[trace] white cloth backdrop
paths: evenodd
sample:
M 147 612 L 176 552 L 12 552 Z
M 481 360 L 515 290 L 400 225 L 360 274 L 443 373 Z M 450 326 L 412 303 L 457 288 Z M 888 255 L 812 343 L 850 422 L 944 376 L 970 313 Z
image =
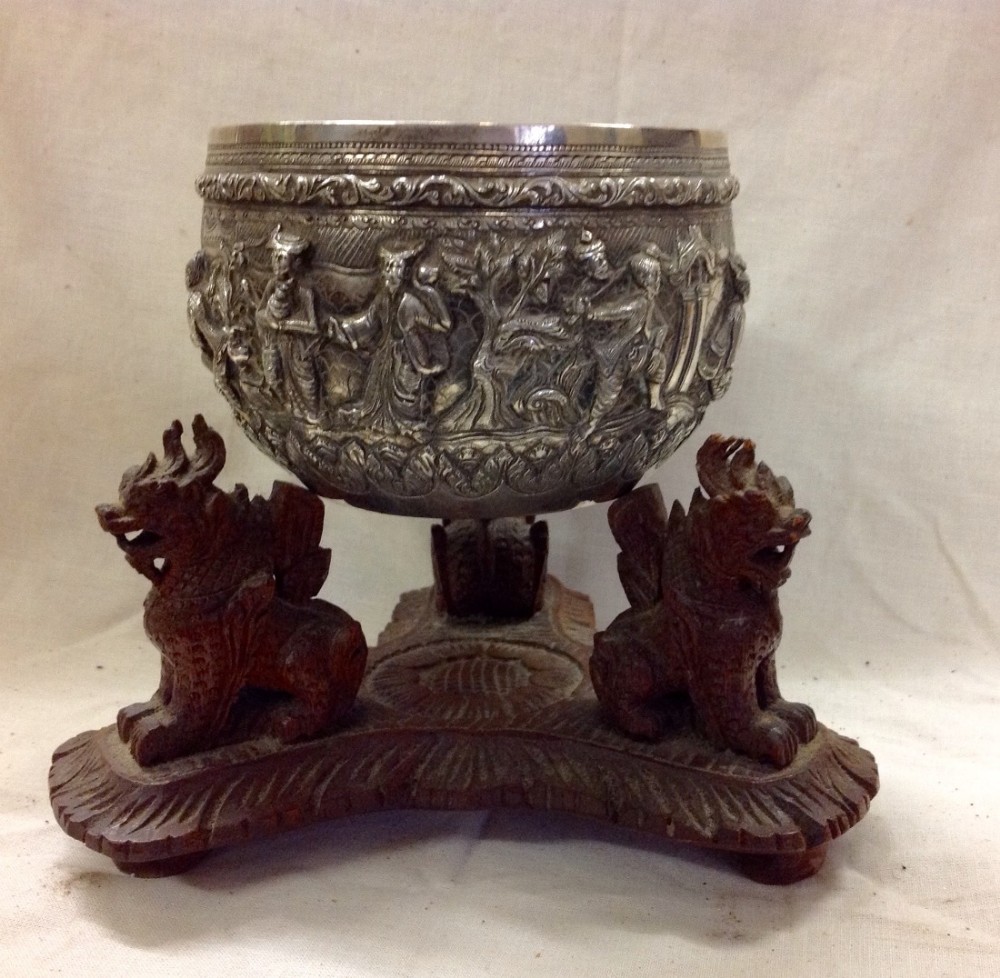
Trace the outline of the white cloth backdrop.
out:
M 0 970 L 9 975 L 626 975 L 982 975 L 999 966 L 1000 800 L 997 754 L 1000 443 L 997 432 L 1000 187 L 1000 8 L 994 0 L 844 2 L 615 0 L 170 2 L 0 0 L 0 379 L 3 530 L 0 545 L 0 807 Z M 216 856 L 185 877 L 136 881 L 59 831 L 48 807 L 45 778 L 52 748 L 78 731 L 109 723 L 119 705 L 147 696 L 157 681 L 157 660 L 141 629 L 142 582 L 96 525 L 92 505 L 114 499 L 120 472 L 155 447 L 167 422 L 203 411 L 228 439 L 231 459 L 221 481 L 263 491 L 282 473 L 243 440 L 186 335 L 183 265 L 197 248 L 201 207 L 193 188 L 210 125 L 292 118 L 388 118 L 558 122 L 603 121 L 723 128 L 743 191 L 734 205 L 737 239 L 754 283 L 734 385 L 700 430 L 750 435 L 814 514 L 814 534 L 800 549 L 783 600 L 787 633 L 779 654 L 785 690 L 877 754 L 884 784 L 867 819 L 836 844 L 821 875 L 787 890 L 754 886 L 711 857 L 566 817 L 478 813 L 377 815 L 322 826 Z M 327 539 L 335 558 L 325 594 L 358 616 L 373 641 L 401 590 L 429 582 L 428 524 L 327 505 Z M 593 596 L 601 625 L 624 607 L 603 506 L 551 517 L 553 572 Z M 691 493 L 696 438 L 653 476 L 669 497 Z

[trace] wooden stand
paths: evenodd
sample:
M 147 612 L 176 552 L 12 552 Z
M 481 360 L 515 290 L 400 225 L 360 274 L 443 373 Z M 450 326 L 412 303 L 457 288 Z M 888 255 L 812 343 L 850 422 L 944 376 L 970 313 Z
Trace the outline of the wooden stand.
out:
M 727 670 L 744 669 L 761 702 L 755 708 L 769 731 L 796 720 L 801 741 L 788 759 L 755 756 L 741 726 L 734 746 L 721 745 L 689 715 L 643 741 L 621 729 L 653 708 L 632 696 L 617 704 L 613 690 L 633 690 L 639 666 L 620 681 L 608 669 L 647 642 L 650 629 L 662 640 L 661 604 L 626 614 L 596 641 L 604 649 L 599 702 L 591 678 L 596 658 L 593 610 L 588 599 L 544 574 L 547 532 L 543 523 L 460 521 L 433 529 L 435 587 L 404 594 L 368 662 L 354 707 L 336 714 L 338 726 L 301 739 L 287 737 L 288 699 L 267 705 L 264 724 L 235 725 L 223 714 L 200 748 L 151 761 L 146 755 L 159 722 L 186 731 L 178 703 L 186 687 L 169 671 L 151 703 L 123 710 L 118 725 L 80 734 L 55 751 L 49 782 L 53 808 L 63 830 L 136 876 L 182 873 L 210 851 L 335 817 L 380 810 L 514 808 L 573 813 L 734 854 L 748 877 L 766 883 L 792 883 L 818 871 L 829 843 L 862 819 L 879 785 L 875 762 L 857 743 L 816 724 L 807 706 L 785 703 L 762 677 L 774 652 L 736 655 Z M 664 523 L 654 498 L 635 494 L 612 515 L 619 541 L 639 525 L 629 511 L 638 507 L 644 524 Z M 323 603 L 319 610 L 351 640 L 328 654 L 354 664 L 359 653 L 350 618 L 336 618 Z M 267 613 L 299 619 L 311 606 L 317 575 L 310 569 L 308 589 Z M 633 576 L 625 590 L 653 596 L 640 563 L 621 567 Z M 312 561 L 318 534 L 313 520 L 308 541 L 293 551 Z M 101 513 L 112 532 L 126 520 L 124 506 Z M 667 581 L 657 583 L 673 614 L 684 614 Z M 152 628 L 147 599 L 147 628 L 162 647 L 172 640 Z M 648 555 L 663 552 L 647 534 L 640 549 Z M 233 694 L 232 716 L 247 710 L 246 698 Z M 310 650 L 294 631 L 287 648 Z M 147 724 L 147 737 L 135 738 L 137 715 Z M 312 688 L 292 681 L 287 687 L 305 697 Z M 645 684 L 650 702 L 666 690 Z M 769 628 L 777 610 L 765 601 Z M 230 612 L 212 617 L 214 629 Z M 616 641 L 626 652 L 613 657 Z
M 571 812 L 740 855 L 743 872 L 760 882 L 791 883 L 817 871 L 828 844 L 863 817 L 878 786 L 874 759 L 854 742 L 823 728 L 788 767 L 778 771 L 731 752 L 718 752 L 691 732 L 646 745 L 631 740 L 606 725 L 586 675 L 594 625 L 589 600 L 548 578 L 543 609 L 530 620 L 516 624 L 454 623 L 436 609 L 433 589 L 405 594 L 375 650 L 350 726 L 325 738 L 287 746 L 266 738 L 147 768 L 138 766 L 113 727 L 79 735 L 56 751 L 50 777 L 53 806 L 61 826 L 73 837 L 112 858 L 121 870 L 141 876 L 168 875 L 186 870 L 208 851 L 331 818 L 375 810 L 513 808 Z

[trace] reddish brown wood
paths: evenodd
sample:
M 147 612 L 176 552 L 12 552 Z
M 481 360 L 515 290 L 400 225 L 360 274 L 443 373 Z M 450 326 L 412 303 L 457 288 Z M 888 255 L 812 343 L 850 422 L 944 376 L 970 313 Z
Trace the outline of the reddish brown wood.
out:
M 711 436 L 698 453 L 698 472 L 704 493 L 696 491 L 687 513 L 677 501 L 668 516 L 658 486 L 645 486 L 611 505 L 608 520 L 622 549 L 618 569 L 631 606 L 596 637 L 590 672 L 596 692 L 610 720 L 631 737 L 658 740 L 671 727 L 692 722 L 711 742 L 783 768 L 791 763 L 799 747 L 814 738 L 818 727 L 811 707 L 783 699 L 778 687 L 774 659 L 782 628 L 776 590 L 789 578 L 789 563 L 800 540 L 809 533 L 809 513 L 796 507 L 791 485 L 755 461 L 752 441 Z
M 793 862 L 840 835 L 861 818 L 878 786 L 874 761 L 857 744 L 822 727 L 781 772 L 730 751 L 719 751 L 692 731 L 678 731 L 654 744 L 634 742 L 607 725 L 585 677 L 594 621 L 588 600 L 548 578 L 542 612 L 525 622 L 469 625 L 438 612 L 432 589 L 405 594 L 373 655 L 351 725 L 313 741 L 283 746 L 266 737 L 153 767 L 139 767 L 112 727 L 75 737 L 56 753 L 50 777 L 53 806 L 63 828 L 131 872 L 142 873 L 149 862 L 159 874 L 176 858 L 274 834 L 307 823 L 367 811 L 410 808 L 464 809 L 508 807 L 569 812 L 640 829 L 681 842 Z
M 737 860 L 742 872 L 756 882 L 772 885 L 786 885 L 797 882 L 815 874 L 822 866 L 825 860 L 829 844 L 825 844 L 797 853 L 772 855 L 751 853 L 740 853 Z
M 455 617 L 484 617 L 502 619 L 522 619 L 530 617 L 541 608 L 541 588 L 546 572 L 548 533 L 547 523 L 520 518 L 446 520 L 432 527 L 432 556 L 439 606 Z
M 183 449 L 179 421 L 163 434 L 164 458 L 159 463 L 151 453 L 146 462 L 127 471 L 121 482 L 119 504 L 97 507 L 101 528 L 114 535 L 130 564 L 153 584 L 145 603 L 145 629 L 161 655 L 161 683 L 150 701 L 126 707 L 118 714 L 118 732 L 139 764 L 151 765 L 202 752 L 224 743 L 264 733 L 289 742 L 333 729 L 350 711 L 365 668 L 367 647 L 359 624 L 340 609 L 315 597 L 326 579 L 331 552 L 319 546 L 323 522 L 323 501 L 306 490 L 276 482 L 269 499 L 250 498 L 243 485 L 227 494 L 212 484 L 226 461 L 223 439 L 198 416 L 193 426 L 196 454 L 190 459 Z
M 128 859 L 113 859 L 116 866 L 120 871 L 140 878 L 159 878 L 181 874 L 193 868 L 206 858 L 208 852 L 195 852 L 175 857 L 156 860 L 140 861 L 136 862 Z
M 789 485 L 755 464 L 748 445 L 716 441 L 699 456 L 706 496 L 667 518 L 657 493 L 642 489 L 611 507 L 612 528 L 624 551 L 619 566 L 632 607 L 595 641 L 590 600 L 549 577 L 535 585 L 545 561 L 543 525 L 511 520 L 495 526 L 463 523 L 434 532 L 435 564 L 441 587 L 404 594 L 372 655 L 353 710 L 335 730 L 317 728 L 293 740 L 274 737 L 273 702 L 252 687 L 259 673 L 233 672 L 245 695 L 213 700 L 229 718 L 207 738 L 150 759 L 128 726 L 186 701 L 173 666 L 151 706 L 125 710 L 126 721 L 72 738 L 55 753 L 49 779 L 53 808 L 63 829 L 134 875 L 153 876 L 182 872 L 211 850 L 330 818 L 377 810 L 408 808 L 464 809 L 509 807 L 573 813 L 736 854 L 747 876 L 765 882 L 791 883 L 818 870 L 829 843 L 861 819 L 879 786 L 875 762 L 858 744 L 814 722 L 811 711 L 777 699 L 772 656 L 781 627 L 773 592 L 786 573 L 790 551 L 767 555 L 754 581 L 719 578 L 725 560 L 740 570 L 780 537 L 788 548 L 806 532 L 807 516 L 794 508 Z M 318 531 L 315 519 L 286 515 L 308 505 L 279 488 L 268 501 L 247 502 L 275 522 L 265 552 L 275 554 L 273 575 L 309 605 L 316 581 Z M 157 483 L 178 481 L 153 459 L 125 476 L 121 507 L 101 510 L 105 528 L 122 535 L 137 506 L 131 493 L 155 472 Z M 157 508 L 138 522 L 156 538 L 122 543 L 131 562 L 155 581 L 146 616 L 165 598 L 147 567 L 148 550 L 170 536 Z M 753 700 L 701 699 L 698 658 L 741 681 Z M 796 749 L 776 755 L 772 736 L 747 744 L 746 716 L 776 717 L 794 732 Z M 179 626 L 206 632 L 204 619 L 175 612 L 149 631 L 167 652 L 188 656 L 188 645 L 170 643 Z M 507 605 L 492 603 L 485 581 L 510 587 L 518 599 Z M 208 487 L 207 506 L 239 506 L 246 490 L 228 496 Z M 212 446 L 196 421 L 198 452 L 188 464 L 198 471 Z M 167 433 L 167 456 L 180 467 L 179 428 Z M 723 520 L 726 554 L 713 552 L 717 520 Z M 636 717 L 656 723 L 655 736 L 633 724 Z M 284 646 L 271 644 L 265 652 L 283 662 Z M 212 562 L 241 565 L 227 550 Z M 176 490 L 168 490 L 167 508 L 176 511 Z M 208 635 L 217 636 L 217 618 L 209 617 Z M 682 701 L 693 698 L 695 723 Z M 718 729 L 737 733 L 719 744 Z M 298 555 L 310 570 L 296 573 Z

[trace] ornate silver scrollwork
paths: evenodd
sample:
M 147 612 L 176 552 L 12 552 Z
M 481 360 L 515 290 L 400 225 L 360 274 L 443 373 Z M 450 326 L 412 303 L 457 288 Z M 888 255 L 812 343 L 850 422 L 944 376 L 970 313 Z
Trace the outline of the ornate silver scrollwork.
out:
M 645 175 L 633 176 L 462 176 L 446 174 L 416 174 L 390 177 L 352 172 L 334 174 L 221 172 L 204 175 L 197 180 L 197 191 L 207 201 L 231 203 L 263 203 L 293 205 L 322 205 L 334 207 L 383 206 L 404 208 L 420 205 L 503 208 L 542 207 L 647 208 L 729 204 L 737 195 L 740 188 L 735 176 L 701 177 Z

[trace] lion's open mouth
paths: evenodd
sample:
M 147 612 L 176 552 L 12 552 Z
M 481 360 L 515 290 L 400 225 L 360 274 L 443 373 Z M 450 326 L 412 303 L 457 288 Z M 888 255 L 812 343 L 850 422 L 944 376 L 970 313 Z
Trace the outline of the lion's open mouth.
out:
M 754 552 L 753 560 L 759 567 L 777 575 L 782 581 L 787 575 L 787 570 L 798 544 L 802 538 L 810 534 L 809 515 L 803 511 L 797 510 L 791 514 L 790 518 L 783 520 L 766 535 L 767 544 Z
M 97 516 L 102 529 L 112 534 L 121 549 L 127 552 L 149 551 L 162 541 L 162 535 L 146 528 L 138 517 L 129 513 L 119 506 L 111 505 L 97 506 Z
M 796 544 L 792 543 L 781 543 L 760 549 L 754 554 L 754 560 L 763 565 L 777 569 L 782 569 L 790 563 Z
M 132 550 L 149 549 L 153 547 L 162 540 L 162 536 L 148 529 L 141 530 L 124 533 L 116 534 L 116 539 L 119 545 L 124 549 Z

